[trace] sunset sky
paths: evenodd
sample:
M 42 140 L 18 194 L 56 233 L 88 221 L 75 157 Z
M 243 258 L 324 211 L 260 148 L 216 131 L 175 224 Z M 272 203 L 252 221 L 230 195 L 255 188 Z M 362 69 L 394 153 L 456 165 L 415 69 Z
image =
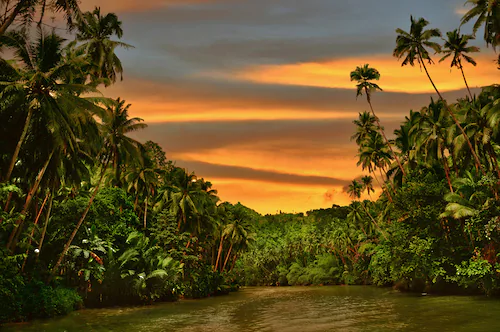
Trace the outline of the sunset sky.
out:
M 135 136 L 142 141 L 151 140 L 159 143 L 177 166 L 183 167 L 212 182 L 222 200 L 242 203 L 262 213 L 289 212 L 303 212 L 311 209 L 348 204 L 349 200 L 343 189 L 351 180 L 363 174 L 361 168 L 356 168 L 356 145 L 349 140 L 354 131 L 353 120 L 368 107 L 365 99 L 356 100 L 354 84 L 349 79 L 349 74 L 356 66 L 368 63 L 382 73 L 380 84 L 384 91 L 373 96 L 373 103 L 387 132 L 391 132 L 411 109 L 419 109 L 430 100 L 432 86 L 419 68 L 404 67 L 392 56 L 397 28 L 409 30 L 410 15 L 422 16 L 444 32 L 458 28 L 465 0 L 376 0 L 128 0 L 82 0 L 82 8 L 88 10 L 99 4 L 103 12 L 114 11 L 123 22 L 124 41 L 136 47 L 130 50 L 117 50 L 125 69 L 124 81 L 102 91 L 106 96 L 120 97 L 132 104 L 131 115 L 143 118 L 150 127 Z M 475 87 L 498 82 L 498 73 L 493 63 L 492 51 L 485 48 L 482 41 L 477 41 L 483 52 L 476 56 L 478 67 L 465 66 L 470 86 Z M 465 95 L 461 75 L 446 64 L 431 67 L 431 75 L 450 99 Z M 461 31 L 469 33 L 471 29 L 467 25 Z

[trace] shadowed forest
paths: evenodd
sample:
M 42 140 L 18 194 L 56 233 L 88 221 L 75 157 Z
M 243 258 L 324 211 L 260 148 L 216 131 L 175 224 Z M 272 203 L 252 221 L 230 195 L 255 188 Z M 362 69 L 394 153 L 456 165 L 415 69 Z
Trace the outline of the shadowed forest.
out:
M 227 294 L 243 285 L 364 285 L 391 286 L 403 291 L 453 294 L 458 293 L 494 295 L 500 294 L 500 86 L 495 81 L 479 90 L 468 87 L 467 73 L 474 70 L 474 56 L 481 51 L 473 42 L 496 51 L 500 43 L 500 2 L 493 0 L 469 0 L 470 8 L 453 31 L 443 33 L 424 18 L 411 17 L 407 26 L 395 30 L 394 60 L 405 66 L 419 66 L 435 91 L 425 106 L 408 112 L 398 129 L 388 134 L 378 116 L 377 91 L 384 90 L 377 82 L 383 74 L 366 63 L 352 69 L 353 95 L 366 101 L 368 111 L 353 116 L 352 139 L 358 146 L 358 165 L 366 175 L 353 180 L 347 190 L 352 199 L 352 204 L 294 214 L 261 215 L 247 206 L 220 201 L 211 182 L 175 165 L 156 142 L 139 142 L 130 135 L 147 127 L 142 118 L 131 117 L 134 108 L 123 99 L 109 99 L 99 91 L 123 79 L 124 68 L 114 51 L 135 47 L 122 42 L 122 21 L 113 13 L 81 11 L 77 0 L 18 1 L 0 0 L 0 221 L 0 323 L 58 316 L 83 307 L 123 306 Z M 463 76 L 464 92 L 459 100 L 446 100 L 427 69 L 438 61 L 447 63 Z M 49 24 L 48 15 L 64 16 L 67 31 L 54 28 Z M 491 70 L 500 73 L 500 55 L 491 52 Z M 463 25 L 473 23 L 473 29 L 467 34 Z

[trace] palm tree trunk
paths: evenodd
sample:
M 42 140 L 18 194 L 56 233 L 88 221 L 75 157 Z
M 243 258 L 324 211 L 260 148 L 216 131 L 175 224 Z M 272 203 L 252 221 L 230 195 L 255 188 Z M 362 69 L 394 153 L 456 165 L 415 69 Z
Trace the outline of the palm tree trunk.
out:
M 147 216 L 148 200 L 148 194 L 146 193 L 145 205 L 144 218 L 144 228 L 146 231 L 147 225 Z
M 464 73 L 462 64 L 460 58 L 458 61 L 459 67 L 461 71 L 464 81 L 465 84 L 469 93 L 471 100 L 473 99 L 473 96 L 470 89 L 468 84 Z
M 28 113 L 25 122 L 24 127 L 13 154 L 7 173 L 5 177 L 4 182 L 8 182 L 10 179 L 14 168 L 17 161 L 18 157 L 21 147 L 24 142 L 25 138 L 26 138 L 29 127 L 33 113 L 33 108 L 29 107 Z M 0 29 L 0 36 L 2 35 L 1 28 Z
M 233 270 L 238 257 L 238 254 L 235 254 L 233 258 L 232 264 L 231 267 L 229 271 L 232 271 Z
M 369 95 L 369 92 L 367 88 L 365 88 L 366 92 L 367 100 L 370 107 L 372 113 L 377 123 L 379 130 L 382 135 L 392 154 L 396 160 L 401 171 L 404 177 L 405 176 L 406 176 L 405 172 L 400 161 L 398 157 L 395 153 L 385 134 L 385 133 L 380 124 L 380 122 L 374 111 Z
M 448 163 L 447 165 L 447 161 L 444 157 L 443 160 L 443 164 L 445 171 L 446 178 L 449 185 L 450 191 L 452 193 L 454 192 L 450 177 Z
M 9 16 L 0 27 L 0 36 L 4 35 L 9 26 L 13 23 L 16 17 L 17 17 L 20 12 L 22 8 L 22 4 L 26 1 L 20 0 L 18 0 L 18 3 L 12 12 Z
M 12 198 L 13 194 L 12 192 L 9 192 L 4 208 L 4 212 L 7 212 Z M 0 223 L 2 220 L 3 219 L 0 219 Z
M 223 246 L 224 235 L 222 235 L 221 238 L 219 247 L 217 256 L 216 265 L 215 263 L 214 271 L 217 271 L 222 250 Z
M 43 2 L 41 8 L 41 13 L 39 21 L 37 25 L 39 26 L 37 27 L 41 27 L 41 25 L 42 25 L 45 14 L 46 6 L 46 1 L 48 0 L 43 0 Z
M 53 187 L 52 192 L 50 198 L 49 205 L 48 207 L 44 225 L 38 247 L 39 252 L 37 254 L 37 259 L 38 259 L 40 252 L 42 248 L 43 242 L 45 237 L 48 224 L 50 217 L 53 204 L 53 197 L 54 199 L 53 191 L 55 190 Z
M 225 260 L 221 271 L 224 271 L 227 263 L 229 259 L 232 249 L 233 245 L 233 243 L 231 240 L 231 244 L 227 255 Z
M 32 242 L 32 239 L 34 235 L 35 229 L 35 227 L 38 223 L 40 217 L 43 211 L 45 205 L 51 193 L 50 190 L 46 195 L 46 196 L 38 213 L 34 222 L 34 226 L 31 232 L 30 239 L 29 237 L 28 247 L 25 254 L 25 258 L 23 263 L 22 265 L 21 272 L 24 272 L 24 270 L 29 254 L 30 247 Z
M 49 280 L 50 281 L 57 271 L 63 260 L 71 244 L 79 229 L 84 221 L 99 190 L 99 186 L 100 186 L 103 179 L 109 162 L 109 158 L 107 158 L 106 162 L 101 172 L 100 178 L 97 184 L 86 208 L 71 235 L 69 239 L 65 245 L 63 250 L 58 260 L 52 269 L 50 273 Z
M 448 112 L 466 140 L 470 150 L 475 160 L 476 170 L 481 170 L 484 176 L 486 174 L 474 149 L 468 136 L 465 132 L 463 128 L 460 124 L 454 113 L 449 106 L 446 101 L 442 96 L 433 81 L 429 73 L 420 53 L 419 51 L 418 55 L 420 62 L 424 68 L 425 72 L 433 87 L 440 99 L 444 104 Z
M 48 166 L 54 153 L 54 149 L 47 159 L 41 170 L 39 172 L 32 187 L 28 193 L 25 203 L 21 212 L 21 215 L 26 215 L 28 209 L 34 196 L 38 189 L 39 185 Z M 15 248 L 19 234 L 21 233 L 24 220 L 23 218 L 19 218 L 16 222 L 16 225 L 9 237 L 7 244 L 7 249 L 13 251 Z
M 380 187 L 383 193 L 384 192 L 385 192 L 388 198 L 391 203 L 393 202 L 392 197 L 388 191 L 386 191 L 380 182 L 378 178 L 378 176 L 377 176 L 375 171 L 372 172 L 377 182 L 377 183 Z
M 360 203 L 363 208 L 365 212 L 370 218 L 374 224 L 379 230 L 382 234 L 386 240 L 388 240 L 382 229 L 380 228 L 378 224 L 369 212 L 366 207 L 363 203 L 364 202 L 360 202 Z

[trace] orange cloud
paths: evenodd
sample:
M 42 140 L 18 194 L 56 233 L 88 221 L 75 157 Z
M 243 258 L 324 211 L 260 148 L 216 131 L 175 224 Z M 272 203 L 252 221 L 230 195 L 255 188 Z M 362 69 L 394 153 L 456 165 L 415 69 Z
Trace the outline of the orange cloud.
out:
M 239 89 L 229 90 L 222 86 L 206 90 L 205 86 L 192 86 L 179 84 L 173 87 L 169 84 L 132 78 L 116 84 L 100 91 L 106 96 L 115 98 L 121 97 L 132 105 L 131 111 L 133 115 L 144 118 L 148 123 L 169 122 L 204 121 L 208 122 L 215 121 L 275 120 L 305 120 L 322 119 L 326 120 L 345 119 L 354 119 L 358 113 L 366 109 L 366 103 L 361 101 L 357 103 L 354 97 L 354 89 L 351 85 L 352 93 L 342 91 L 336 93 L 328 89 L 321 91 L 312 91 L 290 92 L 284 89 L 273 95 L 273 90 L 260 90 L 250 93 L 255 87 L 248 87 Z M 406 112 L 408 103 L 398 104 L 403 99 L 391 95 L 391 104 L 377 114 L 384 119 L 395 118 L 401 118 L 401 111 Z M 427 102 L 428 96 L 423 96 L 421 105 L 417 102 L 414 106 L 421 106 Z
M 380 85 L 385 91 L 392 92 L 417 93 L 425 93 L 434 91 L 424 72 L 418 66 L 412 67 L 408 66 L 402 67 L 395 57 L 384 55 L 374 55 L 359 57 L 345 58 L 319 62 L 310 62 L 293 64 L 257 66 L 251 67 L 232 73 L 204 73 L 203 76 L 211 76 L 249 81 L 257 83 L 293 85 L 350 89 L 354 87 L 355 83 L 350 81 L 349 72 L 359 66 L 369 62 L 371 67 L 377 68 L 381 73 Z M 494 67 L 491 56 L 484 54 L 475 57 L 479 65 L 472 70 L 472 66 L 463 65 L 470 87 L 478 87 L 490 84 L 498 80 L 498 74 Z M 455 68 L 450 70 L 449 62 L 443 62 L 428 67 L 431 76 L 441 91 L 451 91 L 465 88 L 460 71 Z

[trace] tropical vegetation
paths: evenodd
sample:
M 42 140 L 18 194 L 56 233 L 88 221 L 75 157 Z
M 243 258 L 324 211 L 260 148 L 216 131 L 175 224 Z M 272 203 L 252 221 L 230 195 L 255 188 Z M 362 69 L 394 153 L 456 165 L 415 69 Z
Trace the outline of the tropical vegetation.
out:
M 486 46 L 499 46 L 499 1 L 469 0 L 473 7 L 462 19 L 462 25 L 476 17 L 472 35 L 463 34 L 459 29 L 446 33 L 446 39 L 423 18 L 410 18 L 410 30 L 397 29 L 396 44 L 393 54 L 403 65 L 420 65 L 436 94 L 418 110 L 411 110 L 390 138 L 374 110 L 374 92 L 383 90 L 376 82 L 384 74 L 366 64 L 356 67 L 349 75 L 356 82 L 357 96 L 365 95 L 371 112 L 362 112 L 354 122 L 352 139 L 358 146 L 358 164 L 365 173 L 344 188 L 353 203 L 296 214 L 262 215 L 240 204 L 221 203 L 210 182 L 175 165 L 156 142 L 139 142 L 129 134 L 147 127 L 142 118 L 129 116 L 133 107 L 124 100 L 106 98 L 98 89 L 115 83 L 124 70 L 115 50 L 132 46 L 120 41 L 123 34 L 119 17 L 99 11 L 81 12 L 76 1 L 0 1 L 0 45 L 12 58 L 0 58 L 0 236 L 0 322 L 17 321 L 64 314 L 81 307 L 143 304 L 224 294 L 243 285 L 312 285 L 357 284 L 387 286 L 418 292 L 464 292 L 500 295 L 500 164 L 500 87 L 497 83 L 477 89 L 471 88 L 466 78 L 479 47 L 468 44 L 483 25 Z M 460 71 L 464 81 L 463 97 L 452 101 L 445 98 L 427 70 L 436 57 Z M 74 40 L 66 40 L 44 24 L 45 10 L 63 12 Z

